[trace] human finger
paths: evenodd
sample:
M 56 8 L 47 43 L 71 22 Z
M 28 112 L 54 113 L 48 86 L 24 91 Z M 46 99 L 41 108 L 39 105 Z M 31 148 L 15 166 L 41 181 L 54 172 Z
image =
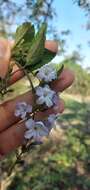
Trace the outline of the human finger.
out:
M 8 68 L 10 60 L 11 52 L 10 44 L 7 42 L 9 41 L 3 38 L 0 38 L 0 76 L 2 79 L 5 78 Z
M 33 102 L 33 96 L 32 92 L 28 91 L 30 92 L 28 92 L 13 99 L 9 101 L 3 103 L 0 107 L 0 114 L 1 112 L 0 121 L 0 131 L 3 131 L 4 130 L 15 123 L 16 122 L 18 121 L 18 117 L 17 119 L 14 114 L 16 106 L 17 103 L 20 102 L 24 101 L 28 104 L 31 104 L 32 106 Z M 55 90 L 57 92 L 64 90 L 69 86 L 71 85 L 74 79 L 74 76 L 70 70 L 66 69 L 65 69 L 62 74 L 59 78 L 55 83 L 55 85 L 53 81 L 52 86 L 53 90 Z
M 18 147 L 19 146 L 23 143 L 24 139 L 24 134 L 26 130 L 25 123 L 26 122 L 20 122 L 16 124 L 4 131 L 0 134 L 0 154 L 3 155 L 7 154 Z M 58 102 L 58 107 L 56 108 L 54 107 L 49 109 L 44 112 L 39 112 L 36 117 L 37 120 L 42 120 L 46 118 L 44 117 L 48 117 L 50 114 L 55 113 L 53 114 L 62 113 L 64 109 L 64 104 L 63 100 L 60 100 L 59 104 Z

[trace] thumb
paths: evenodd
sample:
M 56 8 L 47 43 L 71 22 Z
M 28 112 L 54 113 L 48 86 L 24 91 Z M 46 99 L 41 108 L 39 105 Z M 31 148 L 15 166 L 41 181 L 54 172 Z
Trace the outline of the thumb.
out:
M 8 40 L 1 38 L 0 39 L 0 76 L 2 79 L 5 78 L 6 74 L 8 70 L 8 66 L 10 61 L 11 51 L 10 45 L 8 41 Z

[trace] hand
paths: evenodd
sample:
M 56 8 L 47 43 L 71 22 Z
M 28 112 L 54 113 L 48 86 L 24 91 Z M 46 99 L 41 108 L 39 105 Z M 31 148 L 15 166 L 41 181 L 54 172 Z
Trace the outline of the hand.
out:
M 25 127 L 24 122 L 19 123 L 19 119 L 14 116 L 15 107 L 17 102 L 22 101 L 24 101 L 30 104 L 32 104 L 33 100 L 33 96 L 31 91 L 28 92 L 13 99 L 3 103 L 0 106 L 0 157 L 3 158 L 3 156 L 15 149 L 23 143 L 24 139 Z M 51 87 L 57 92 L 61 92 L 70 86 L 74 80 L 74 76 L 73 72 L 67 69 L 64 69 L 57 81 L 52 82 L 52 83 Z M 63 100 L 60 99 L 60 102 L 58 102 L 58 107 L 55 107 L 48 109 L 44 112 L 39 112 L 37 116 L 35 117 L 39 118 L 39 119 L 49 115 L 49 114 L 54 113 L 62 113 L 64 110 L 64 104 Z M 4 44 L 2 43 L 5 47 L 6 49 L 4 50 L 9 50 L 7 51 L 9 52 L 4 55 L 8 57 L 4 57 L 3 61 L 2 61 L 4 65 L 3 70 L 4 74 L 6 71 L 8 63 L 9 65 L 10 55 L 10 50 L 12 46 L 12 43 L 4 40 L 5 42 Z M 51 50 L 52 51 L 57 52 L 58 49 L 57 44 L 56 42 L 52 41 L 46 41 L 45 46 L 46 48 Z M 23 72 L 19 71 L 15 73 L 10 82 L 10 85 L 14 83 L 18 80 L 24 76 Z M 2 68 L 0 65 L 1 73 L 2 75 Z M 17 68 L 17 66 L 15 66 L 14 70 L 18 69 Z M 6 63 L 6 68 L 5 66 Z

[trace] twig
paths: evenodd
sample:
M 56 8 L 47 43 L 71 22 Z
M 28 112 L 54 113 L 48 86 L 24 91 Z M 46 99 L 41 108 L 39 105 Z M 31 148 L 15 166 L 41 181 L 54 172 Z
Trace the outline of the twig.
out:
M 19 160 L 21 160 L 21 157 L 23 153 L 22 151 L 18 156 L 17 158 L 10 168 L 8 172 L 8 178 L 10 176 L 12 172 Z
M 30 77 L 28 73 L 20 64 L 16 62 L 17 66 L 22 70 L 23 70 L 24 73 L 27 77 L 29 81 L 31 88 L 32 86 L 32 90 L 35 94 L 35 89 L 32 82 Z

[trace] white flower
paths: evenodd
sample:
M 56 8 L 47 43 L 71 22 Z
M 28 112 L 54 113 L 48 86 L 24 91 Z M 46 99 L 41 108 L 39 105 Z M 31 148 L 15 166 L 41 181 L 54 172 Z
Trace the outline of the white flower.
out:
M 46 119 L 48 120 L 44 120 L 44 123 L 47 128 L 48 128 L 49 132 L 49 134 L 53 127 L 54 128 L 56 125 L 56 121 L 59 115 L 60 114 L 50 114 L 48 118 Z
M 36 88 L 36 95 L 40 98 L 37 98 L 37 104 L 41 104 L 40 105 L 45 103 L 48 107 L 54 106 L 53 105 L 53 97 L 55 94 L 55 93 L 53 90 L 52 91 L 48 85 L 43 86 L 45 87 L 40 87 L 40 86 Z
M 51 81 L 56 79 L 57 78 L 57 74 L 56 70 L 54 66 L 50 64 L 46 65 L 45 65 L 39 69 L 39 73 L 38 71 L 37 76 L 39 79 L 46 81 L 44 82 L 51 82 Z
M 32 111 L 32 106 L 27 104 L 26 102 L 18 102 L 16 105 L 15 116 L 20 117 L 23 119 L 25 119 L 27 114 L 27 113 L 31 113 Z
M 54 114 L 50 114 L 48 118 L 48 121 L 52 124 L 54 124 L 55 120 L 56 122 L 57 117 L 58 116 Z
M 48 118 L 46 118 L 48 119 L 44 121 L 46 127 L 48 128 L 49 132 L 50 132 L 53 127 L 55 127 L 55 124 L 58 114 L 50 114 Z
M 32 138 L 37 141 L 39 141 L 43 138 L 41 137 L 47 136 L 49 132 L 47 128 L 45 126 L 43 122 L 39 121 L 36 122 L 32 119 L 30 119 L 26 121 L 25 124 L 26 128 L 28 129 L 25 133 L 24 137 L 27 139 L 31 139 Z

